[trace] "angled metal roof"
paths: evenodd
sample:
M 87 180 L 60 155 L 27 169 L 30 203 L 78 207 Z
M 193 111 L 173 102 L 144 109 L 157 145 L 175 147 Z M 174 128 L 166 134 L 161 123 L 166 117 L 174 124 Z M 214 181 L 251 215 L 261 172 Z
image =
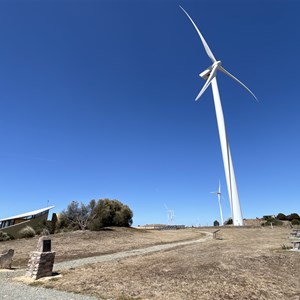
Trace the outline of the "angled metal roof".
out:
M 0 219 L 0 222 L 3 221 L 15 219 L 22 218 L 38 214 L 46 211 L 51 209 L 55 207 L 56 206 L 51 206 L 49 207 L 33 211 L 18 215 L 14 216 L 8 218 Z

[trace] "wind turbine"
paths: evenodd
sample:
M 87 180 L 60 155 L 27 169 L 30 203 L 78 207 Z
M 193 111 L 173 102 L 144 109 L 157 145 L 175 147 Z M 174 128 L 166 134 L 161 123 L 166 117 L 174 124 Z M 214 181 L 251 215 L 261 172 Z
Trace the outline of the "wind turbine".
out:
M 210 192 L 213 194 L 216 194 L 218 198 L 219 207 L 220 211 L 220 215 L 222 227 L 224 224 L 223 215 L 222 211 L 221 202 L 221 185 L 219 180 L 219 186 L 218 191 L 214 192 Z
M 212 65 L 198 75 L 207 81 L 205 83 L 195 100 L 197 101 L 203 94 L 210 84 L 212 85 L 213 96 L 219 133 L 222 154 L 225 173 L 226 181 L 232 215 L 233 223 L 236 226 L 243 226 L 243 219 L 240 204 L 235 176 L 234 171 L 229 144 L 227 136 L 221 102 L 218 88 L 216 76 L 218 70 L 224 73 L 236 81 L 241 85 L 257 100 L 256 96 L 252 92 L 249 88 L 244 85 L 243 83 L 222 67 L 221 61 L 217 61 L 211 50 L 205 40 L 201 33 L 192 19 L 186 11 L 180 6 L 180 7 L 187 16 L 193 25 L 197 32 L 200 38 L 206 52 L 208 56 L 212 61 Z
M 164 205 L 167 211 L 168 224 L 171 225 L 173 225 L 173 222 L 175 217 L 174 210 L 168 209 L 168 208 L 165 203 Z

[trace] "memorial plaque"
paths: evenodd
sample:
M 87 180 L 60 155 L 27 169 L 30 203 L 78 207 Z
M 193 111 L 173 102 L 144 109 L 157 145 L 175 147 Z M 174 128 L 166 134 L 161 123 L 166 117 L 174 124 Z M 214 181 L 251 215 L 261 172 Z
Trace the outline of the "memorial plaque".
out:
M 47 239 L 43 240 L 43 252 L 51 252 L 51 241 L 50 239 Z

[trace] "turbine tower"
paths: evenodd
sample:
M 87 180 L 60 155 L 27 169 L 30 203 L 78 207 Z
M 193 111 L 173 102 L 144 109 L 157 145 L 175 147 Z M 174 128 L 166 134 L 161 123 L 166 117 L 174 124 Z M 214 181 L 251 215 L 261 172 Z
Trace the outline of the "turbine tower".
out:
M 221 185 L 219 180 L 219 186 L 218 191 L 214 192 L 210 192 L 213 194 L 216 194 L 218 198 L 219 207 L 220 211 L 220 215 L 222 227 L 224 224 L 223 215 L 222 211 L 221 202 Z
M 235 176 L 234 171 L 229 144 L 227 136 L 221 102 L 218 88 L 216 76 L 218 70 L 224 73 L 236 81 L 241 85 L 257 100 L 256 96 L 252 93 L 250 89 L 246 87 L 243 83 L 222 67 L 221 61 L 217 61 L 212 52 L 201 33 L 192 19 L 186 11 L 180 6 L 180 7 L 187 16 L 193 25 L 197 32 L 200 38 L 206 52 L 208 56 L 212 61 L 212 65 L 198 75 L 207 81 L 205 83 L 195 100 L 197 101 L 203 94 L 210 84 L 212 85 L 213 96 L 219 133 L 222 155 L 229 198 L 233 222 L 234 226 L 243 226 L 243 219 L 240 204 Z

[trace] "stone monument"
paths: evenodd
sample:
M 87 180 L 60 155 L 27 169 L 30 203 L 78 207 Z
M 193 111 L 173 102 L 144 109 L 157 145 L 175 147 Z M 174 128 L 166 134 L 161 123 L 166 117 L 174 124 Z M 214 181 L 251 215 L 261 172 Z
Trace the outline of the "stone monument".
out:
M 35 279 L 35 280 L 43 277 L 52 276 L 53 266 L 54 264 L 55 252 L 51 251 L 51 240 L 49 236 L 43 236 L 39 238 L 36 251 L 31 252 L 26 273 L 26 276 Z

